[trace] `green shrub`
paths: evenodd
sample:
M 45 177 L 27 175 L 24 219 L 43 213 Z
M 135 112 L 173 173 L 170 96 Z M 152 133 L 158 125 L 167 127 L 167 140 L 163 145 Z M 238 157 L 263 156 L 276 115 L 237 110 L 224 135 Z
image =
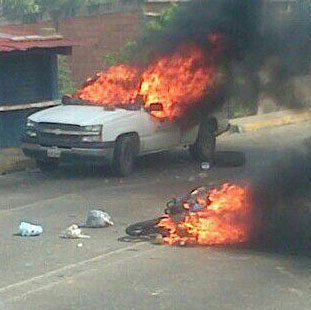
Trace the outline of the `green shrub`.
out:
M 70 94 L 74 93 L 76 86 L 74 82 L 73 82 L 71 78 L 71 74 L 68 62 L 67 56 L 58 56 L 58 75 L 59 91 L 61 95 L 66 94 Z

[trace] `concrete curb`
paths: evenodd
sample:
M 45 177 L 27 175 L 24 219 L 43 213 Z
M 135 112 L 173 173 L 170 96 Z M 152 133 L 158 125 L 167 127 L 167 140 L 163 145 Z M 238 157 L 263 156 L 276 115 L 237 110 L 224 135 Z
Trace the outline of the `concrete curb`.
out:
M 306 110 L 296 111 L 282 111 L 259 115 L 252 116 L 236 119 L 230 121 L 231 125 L 236 129 L 235 132 L 244 132 L 257 131 L 257 130 L 269 128 L 281 126 L 309 121 L 311 120 L 311 110 Z

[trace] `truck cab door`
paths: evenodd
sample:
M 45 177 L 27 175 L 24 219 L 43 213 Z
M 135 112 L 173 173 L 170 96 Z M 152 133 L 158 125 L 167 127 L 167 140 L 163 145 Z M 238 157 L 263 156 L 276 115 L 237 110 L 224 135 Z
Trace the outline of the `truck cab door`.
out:
M 156 130 L 156 134 L 157 138 L 159 141 L 159 145 L 160 149 L 166 150 L 179 145 L 181 141 L 181 127 L 177 126 L 175 122 L 169 119 L 155 119 L 158 123 Z M 151 118 L 155 118 L 154 117 L 150 115 Z
M 141 152 L 144 153 L 157 152 L 155 151 L 167 150 L 171 148 L 180 144 L 181 136 L 181 130 L 174 122 L 169 119 L 160 119 L 153 116 L 148 112 L 142 109 L 140 113 L 140 118 L 139 122 L 142 126 L 140 135 L 141 143 Z

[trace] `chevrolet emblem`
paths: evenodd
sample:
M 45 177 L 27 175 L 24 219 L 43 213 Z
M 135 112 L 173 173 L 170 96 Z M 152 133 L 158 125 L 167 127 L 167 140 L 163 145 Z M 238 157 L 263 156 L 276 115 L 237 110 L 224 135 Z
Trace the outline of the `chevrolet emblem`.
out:
M 56 135 L 61 135 L 62 134 L 62 130 L 60 129 L 56 129 L 52 132 Z

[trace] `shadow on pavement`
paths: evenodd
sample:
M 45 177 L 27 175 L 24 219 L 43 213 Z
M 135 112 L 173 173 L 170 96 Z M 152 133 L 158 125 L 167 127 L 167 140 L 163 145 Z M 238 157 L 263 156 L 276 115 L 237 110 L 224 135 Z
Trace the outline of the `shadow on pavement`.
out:
M 135 170 L 131 176 L 139 176 L 143 174 L 149 174 L 162 172 L 169 174 L 169 169 L 174 174 L 174 170 L 181 171 L 189 171 L 189 168 L 194 169 L 199 173 L 201 163 L 196 161 L 185 151 L 176 151 L 174 152 L 165 152 L 152 154 L 140 157 L 136 161 Z M 45 175 L 55 178 L 83 178 L 87 177 L 98 178 L 118 178 L 113 172 L 112 168 L 109 165 L 105 166 L 93 165 L 81 163 L 82 164 L 62 164 L 56 171 L 50 172 L 44 172 Z M 225 151 L 217 152 L 215 154 L 214 162 L 211 166 L 216 168 L 223 167 L 227 168 L 230 167 L 240 167 L 245 165 L 246 157 L 243 152 Z
M 222 151 L 220 152 L 216 152 L 215 155 L 214 162 L 214 166 L 219 167 L 240 167 L 245 165 L 246 161 L 246 157 L 244 153 L 245 152 L 229 151 Z

